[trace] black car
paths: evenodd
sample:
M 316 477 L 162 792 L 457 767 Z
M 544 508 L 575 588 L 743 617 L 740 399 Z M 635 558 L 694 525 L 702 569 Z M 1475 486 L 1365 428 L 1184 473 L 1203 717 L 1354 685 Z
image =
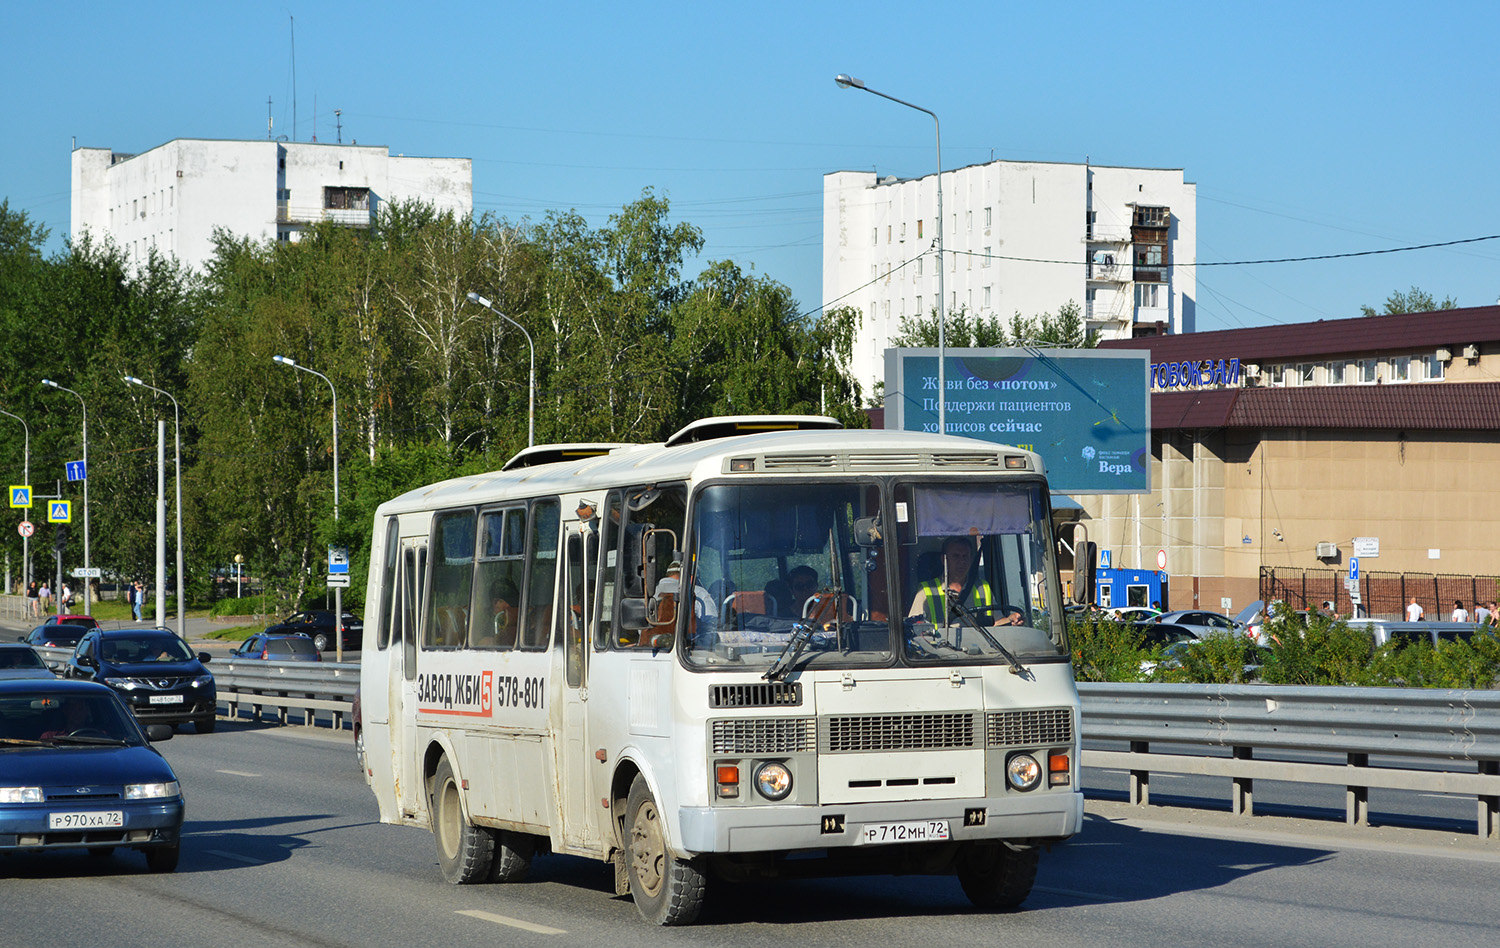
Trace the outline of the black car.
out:
M 75 648 L 83 636 L 93 629 L 89 627 L 74 625 L 44 624 L 33 629 L 21 640 L 32 647 Z
M 244 659 L 278 661 L 321 661 L 321 655 L 312 640 L 304 634 L 283 634 L 257 633 L 249 637 L 231 653 L 231 659 Z
M 310 610 L 295 614 L 265 629 L 265 634 L 301 634 L 310 637 L 319 653 L 334 649 L 334 613 L 329 610 Z M 360 648 L 363 632 L 363 622 L 348 612 L 344 612 L 341 626 L 344 651 L 354 650 Z
M 207 652 L 195 655 L 184 640 L 168 629 L 128 629 L 90 630 L 80 642 L 64 671 L 64 677 L 90 679 L 111 686 L 142 723 L 176 724 L 192 720 L 198 733 L 210 733 L 215 729 L 217 710 L 215 681 L 204 665 L 211 659 Z

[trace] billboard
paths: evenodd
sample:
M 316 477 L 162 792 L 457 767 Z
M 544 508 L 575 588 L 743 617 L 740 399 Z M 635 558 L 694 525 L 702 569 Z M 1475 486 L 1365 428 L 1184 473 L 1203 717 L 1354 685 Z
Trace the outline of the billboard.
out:
M 947 349 L 945 362 L 947 433 L 1026 448 L 1042 455 L 1053 492 L 1084 494 L 1149 493 L 1151 448 L 1148 351 L 1019 348 L 1011 349 Z M 937 348 L 886 349 L 885 394 L 886 428 L 937 432 Z

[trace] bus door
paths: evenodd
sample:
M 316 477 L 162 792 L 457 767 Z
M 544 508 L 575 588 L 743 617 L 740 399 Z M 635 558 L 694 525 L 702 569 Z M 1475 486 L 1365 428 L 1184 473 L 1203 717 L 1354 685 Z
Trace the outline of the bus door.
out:
M 409 538 L 402 540 L 394 609 L 392 652 L 389 675 L 391 718 L 390 734 L 393 771 L 396 778 L 395 796 L 402 816 L 415 817 L 424 805 L 418 760 L 417 709 L 417 659 L 420 641 L 421 594 L 426 574 L 427 538 Z M 399 629 L 399 648 L 394 632 Z
M 566 849 L 596 854 L 602 846 L 592 776 L 603 769 L 590 751 L 587 720 L 590 653 L 589 621 L 593 614 L 591 577 L 597 572 L 598 534 L 587 524 L 574 523 L 567 526 L 563 567 L 561 626 L 560 636 L 564 667 L 562 697 L 562 739 L 556 743 L 559 807 L 562 819 L 562 837 Z

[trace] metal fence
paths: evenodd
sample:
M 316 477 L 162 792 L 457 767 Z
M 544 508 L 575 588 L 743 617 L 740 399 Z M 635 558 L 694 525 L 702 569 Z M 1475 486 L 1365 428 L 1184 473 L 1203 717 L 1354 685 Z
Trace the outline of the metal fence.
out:
M 1475 606 L 1496 599 L 1500 592 L 1500 576 L 1380 572 L 1362 570 L 1360 580 L 1362 614 L 1374 618 L 1403 619 L 1406 606 L 1414 596 L 1424 609 L 1426 620 L 1448 620 L 1456 601 L 1461 601 L 1472 616 Z M 1344 584 L 1348 570 L 1261 567 L 1259 581 L 1259 597 L 1266 601 L 1283 600 L 1295 609 L 1322 608 L 1324 602 L 1333 601 L 1335 611 L 1342 616 L 1353 616 L 1353 607 Z
M 1086 740 L 1126 742 L 1126 751 L 1085 750 L 1083 764 L 1129 772 L 1129 800 L 1147 806 L 1152 772 L 1230 777 L 1230 806 L 1235 814 L 1253 815 L 1253 781 L 1263 779 L 1345 787 L 1346 823 L 1367 826 L 1370 787 L 1469 796 L 1477 802 L 1478 836 L 1500 840 L 1500 692 L 1421 689 L 1124 684 L 1089 683 L 1078 686 L 1083 699 L 1082 735 Z M 1343 756 L 1343 764 L 1295 759 L 1307 753 Z

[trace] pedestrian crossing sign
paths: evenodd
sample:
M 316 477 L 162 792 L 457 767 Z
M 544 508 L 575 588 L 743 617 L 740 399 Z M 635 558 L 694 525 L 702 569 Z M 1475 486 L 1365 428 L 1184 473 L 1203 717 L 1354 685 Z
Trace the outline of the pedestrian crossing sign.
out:
M 32 505 L 32 488 L 28 485 L 10 485 L 10 506 L 13 508 L 30 508 Z
M 49 502 L 48 521 L 54 523 L 67 523 L 71 522 L 71 502 L 63 500 L 55 500 Z

